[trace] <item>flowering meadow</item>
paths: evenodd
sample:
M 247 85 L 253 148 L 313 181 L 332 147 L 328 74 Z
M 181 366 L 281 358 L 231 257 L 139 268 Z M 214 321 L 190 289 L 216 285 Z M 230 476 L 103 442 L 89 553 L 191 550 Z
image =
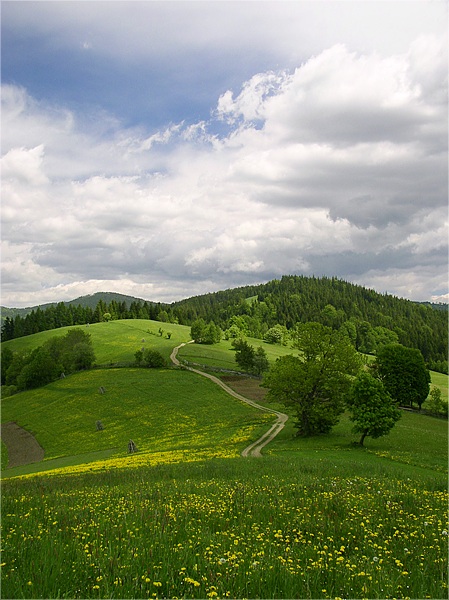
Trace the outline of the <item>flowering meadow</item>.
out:
M 330 460 L 312 461 L 285 455 L 251 459 L 234 458 L 111 470 L 81 474 L 24 477 L 4 481 L 2 513 L 3 542 L 2 567 L 2 598 L 447 598 L 447 494 L 443 477 L 397 478 L 397 470 L 337 466 Z

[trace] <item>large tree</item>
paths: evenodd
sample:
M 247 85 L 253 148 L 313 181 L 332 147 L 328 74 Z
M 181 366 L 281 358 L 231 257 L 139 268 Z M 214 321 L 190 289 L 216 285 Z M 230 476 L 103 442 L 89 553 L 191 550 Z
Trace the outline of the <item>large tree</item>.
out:
M 352 414 L 350 418 L 355 424 L 353 431 L 362 434 L 359 444 L 363 446 L 366 437 L 378 438 L 389 433 L 399 419 L 401 414 L 394 401 L 380 380 L 375 378 L 370 374 L 365 372 L 361 372 L 354 381 L 347 399 L 347 404 Z
M 300 351 L 299 356 L 288 355 L 278 359 L 264 379 L 263 385 L 269 389 L 269 397 L 294 408 L 297 414 L 296 426 L 299 435 L 306 436 L 329 432 L 338 421 L 339 415 L 344 411 L 344 399 L 350 388 L 352 376 L 356 375 L 361 365 L 361 359 L 346 336 L 318 323 L 313 322 L 298 325 L 292 335 L 294 347 Z
M 388 344 L 379 349 L 376 360 L 375 367 L 379 377 L 394 400 L 398 402 L 401 406 L 412 406 L 415 402 L 420 409 L 422 404 L 426 399 L 429 393 L 430 387 L 430 374 L 425 364 L 423 356 L 418 349 L 406 347 L 400 344 Z

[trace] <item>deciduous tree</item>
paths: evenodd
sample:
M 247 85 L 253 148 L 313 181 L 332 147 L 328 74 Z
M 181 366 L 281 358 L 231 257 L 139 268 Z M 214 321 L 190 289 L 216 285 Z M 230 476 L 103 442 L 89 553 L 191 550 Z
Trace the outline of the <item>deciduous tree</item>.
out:
M 424 359 L 421 353 L 418 349 L 405 347 L 400 344 L 388 344 L 379 349 L 375 365 L 379 377 L 394 400 L 398 402 L 401 406 L 412 406 L 415 402 L 420 409 L 422 404 L 426 399 L 429 393 L 430 387 L 430 374 L 425 364 Z
M 400 417 L 401 413 L 390 395 L 386 390 L 382 382 L 366 372 L 361 372 L 354 381 L 347 399 L 347 404 L 351 413 L 350 419 L 355 423 L 353 430 L 356 433 L 362 433 L 359 444 L 363 446 L 365 438 L 369 436 L 373 438 L 377 438 L 388 434 Z
M 348 393 L 351 383 L 351 377 L 357 373 L 361 365 L 360 358 L 346 336 L 318 323 L 299 324 L 292 335 L 294 347 L 300 351 L 300 356 L 287 355 L 278 359 L 265 377 L 263 385 L 268 388 L 270 397 L 294 408 L 297 414 L 296 426 L 299 435 L 306 436 L 329 432 L 338 421 L 339 415 L 344 411 L 344 397 Z

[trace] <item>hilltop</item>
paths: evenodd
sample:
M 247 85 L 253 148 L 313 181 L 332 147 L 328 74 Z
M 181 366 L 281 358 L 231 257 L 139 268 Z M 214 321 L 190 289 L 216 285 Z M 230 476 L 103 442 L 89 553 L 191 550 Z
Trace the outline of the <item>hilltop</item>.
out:
M 35 308 L 26 314 L 6 315 L 2 328 L 2 340 L 12 339 L 33 333 L 65 326 L 100 322 L 106 319 L 147 319 L 189 325 L 198 319 L 212 321 L 224 330 L 237 323 L 240 329 L 250 336 L 261 339 L 269 329 L 277 325 L 291 329 L 298 322 L 317 321 L 336 329 L 344 327 L 352 337 L 358 350 L 374 353 L 379 342 L 398 342 L 406 346 L 418 348 L 431 368 L 444 371 L 447 367 L 448 338 L 448 312 L 443 305 L 429 305 L 385 294 L 335 278 L 294 276 L 284 276 L 264 284 L 239 287 L 193 297 L 169 304 L 157 303 L 124 295 L 107 292 L 84 296 L 74 300 Z

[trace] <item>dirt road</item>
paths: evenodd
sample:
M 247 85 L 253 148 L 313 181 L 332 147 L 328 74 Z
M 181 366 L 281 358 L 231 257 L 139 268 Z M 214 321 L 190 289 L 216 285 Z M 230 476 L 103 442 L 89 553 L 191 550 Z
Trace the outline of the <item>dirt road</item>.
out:
M 257 440 L 244 449 L 241 454 L 245 457 L 247 456 L 260 457 L 262 449 L 276 437 L 283 428 L 288 418 L 286 414 L 270 409 L 255 402 L 237 393 L 217 377 L 199 370 L 182 365 L 177 358 L 178 350 L 185 345 L 184 343 L 174 348 L 170 357 L 172 362 L 177 366 L 181 366 L 186 369 L 208 378 L 221 387 L 232 396 L 260 410 L 277 416 L 277 420 L 267 432 Z

